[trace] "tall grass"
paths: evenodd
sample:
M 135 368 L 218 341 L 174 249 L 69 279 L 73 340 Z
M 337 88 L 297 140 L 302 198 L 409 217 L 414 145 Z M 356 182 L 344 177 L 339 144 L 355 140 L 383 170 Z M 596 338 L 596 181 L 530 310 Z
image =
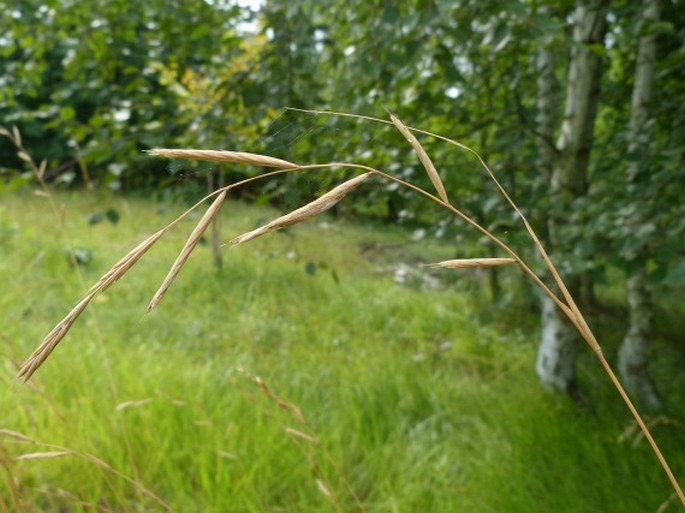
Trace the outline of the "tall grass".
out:
M 21 432 L 35 440 L 94 455 L 128 476 L 135 475 L 124 442 L 122 422 L 130 433 L 137 481 L 178 511 L 330 511 L 335 509 L 315 481 L 323 480 L 344 512 L 359 510 L 342 479 L 347 479 L 367 511 L 607 511 L 654 511 L 669 493 L 644 442 L 635 447 L 617 437 L 630 423 L 587 353 L 580 361 L 584 379 L 592 388 L 595 412 L 584 409 L 541 391 L 533 371 L 535 336 L 513 324 L 484 326 L 470 296 L 450 289 L 430 290 L 399 285 L 361 256 L 359 246 L 371 241 L 382 247 L 409 242 L 401 231 L 365 229 L 327 220 L 326 228 L 313 222 L 226 252 L 222 275 L 212 270 L 210 248 L 200 245 L 158 310 L 147 317 L 141 312 L 193 227 L 185 220 L 131 270 L 128 277 L 91 304 L 98 317 L 103 347 L 95 340 L 94 324 L 86 317 L 72 327 L 69 340 L 25 387 L 13 378 L 19 360 L 82 288 L 59 235 L 50 235 L 53 222 L 43 198 L 26 195 L 1 198 L 0 219 L 14 224 L 14 233 L 2 245 L 0 303 L 5 318 L 0 428 Z M 125 481 L 83 459 L 15 460 L 21 454 L 46 450 L 2 437 L 0 442 L 26 511 L 163 511 L 160 505 Z M 156 230 L 162 219 L 176 216 L 177 206 L 151 205 L 148 200 L 88 196 L 78 193 L 56 197 L 65 208 L 66 228 L 76 244 L 90 247 L 94 261 L 80 269 L 87 281 L 96 281 L 119 255 Z M 221 213 L 228 234 L 248 230 L 272 212 L 228 201 Z M 275 394 L 300 408 L 309 428 L 305 429 L 261 392 L 248 376 L 259 376 Z M 654 428 L 669 455 L 684 453 L 683 430 L 671 424 Z M 122 214 L 119 224 L 87 225 L 89 213 L 113 207 Z M 288 427 L 312 434 L 321 444 L 303 451 L 287 432 Z M 421 248 L 430 260 L 445 259 L 453 249 L 433 242 Z M 326 261 L 339 277 L 324 269 L 310 276 L 304 266 L 309 261 Z M 101 366 L 108 360 L 119 391 L 115 398 Z M 11 504 L 6 475 L 2 475 L 0 496 Z M 667 359 L 665 374 L 677 376 L 677 363 Z M 313 472 L 308 450 L 312 448 L 320 473 Z

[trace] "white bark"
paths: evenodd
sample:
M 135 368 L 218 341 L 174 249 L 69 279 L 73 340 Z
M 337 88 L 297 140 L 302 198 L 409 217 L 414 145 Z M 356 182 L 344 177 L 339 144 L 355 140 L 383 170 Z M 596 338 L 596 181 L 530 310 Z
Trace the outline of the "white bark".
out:
M 579 347 L 577 339 L 577 334 L 568 321 L 560 315 L 558 308 L 546 294 L 541 301 L 542 308 L 541 323 L 541 340 L 537 355 L 536 372 L 545 386 L 562 391 L 573 396 L 576 391 L 576 360 Z
M 629 328 L 619 351 L 619 370 L 627 390 L 633 395 L 641 400 L 646 407 L 656 409 L 662 405 L 648 371 L 648 357 L 649 345 L 652 329 L 652 309 L 651 296 L 646 283 L 644 266 L 627 280 L 627 290 L 629 309 Z M 649 33 L 640 39 L 631 104 L 631 115 L 629 123 L 630 140 L 629 151 L 631 158 L 627 170 L 627 180 L 629 186 L 646 166 L 649 155 L 649 132 L 648 128 L 649 106 L 652 96 L 656 50 L 656 40 L 653 33 Z M 646 0 L 643 19 L 649 31 L 649 24 L 659 20 L 659 0 Z M 637 229 L 640 223 L 639 216 L 629 221 Z
M 587 188 L 587 172 L 590 150 L 593 142 L 594 124 L 598 105 L 601 70 L 601 57 L 591 49 L 591 45 L 603 45 L 606 26 L 603 2 L 592 2 L 588 5 L 578 5 L 574 14 L 574 44 L 572 48 L 568 77 L 564 117 L 556 147 L 562 157 L 557 160 L 552 180 L 552 187 L 555 192 L 560 192 L 570 199 L 584 195 Z
M 652 325 L 652 308 L 651 297 L 645 284 L 645 273 L 642 269 L 627 280 L 628 299 L 630 310 L 630 326 L 619 350 L 619 369 L 624 385 L 628 392 L 639 398 L 646 407 L 652 409 L 660 409 L 661 401 L 648 372 L 648 351 Z
M 630 154 L 640 153 L 642 158 L 632 159 L 628 165 L 627 177 L 629 181 L 634 180 L 640 169 L 644 168 L 648 156 L 649 132 L 647 124 L 649 117 L 649 107 L 652 97 L 654 74 L 654 65 L 656 58 L 656 36 L 650 30 L 649 25 L 659 20 L 660 14 L 659 0 L 646 0 L 643 20 L 649 32 L 640 39 L 635 74 L 635 81 L 632 93 L 631 104 L 631 114 L 629 122 L 630 141 L 629 150 Z
M 553 162 L 550 188 L 554 201 L 570 206 L 573 199 L 585 195 L 587 190 L 587 171 L 599 96 L 599 87 L 601 72 L 601 57 L 589 45 L 602 45 L 606 28 L 604 6 L 605 2 L 594 2 L 577 5 L 574 14 L 573 44 L 569 67 L 564 116 L 556 146 L 556 155 Z M 573 394 L 576 386 L 576 360 L 579 344 L 575 330 L 548 297 L 542 300 L 541 337 L 536 366 L 536 370 L 543 384 Z M 551 249 L 559 254 L 570 253 L 570 248 L 564 248 L 555 233 L 560 220 L 550 219 L 549 228 Z M 577 287 L 570 286 L 572 292 Z M 541 76 L 539 86 L 543 85 Z

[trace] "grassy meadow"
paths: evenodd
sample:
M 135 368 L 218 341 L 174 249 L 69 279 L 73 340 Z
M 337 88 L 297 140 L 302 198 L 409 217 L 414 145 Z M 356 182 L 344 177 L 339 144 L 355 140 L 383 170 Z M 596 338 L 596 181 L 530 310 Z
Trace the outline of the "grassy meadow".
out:
M 0 511 L 35 512 L 434 512 L 563 513 L 655 512 L 673 492 L 645 441 L 631 436 L 629 414 L 587 350 L 580 358 L 583 402 L 579 405 L 542 389 L 533 373 L 538 323 L 535 311 L 514 304 L 499 309 L 484 299 L 478 278 L 459 270 L 431 274 L 442 286 L 425 288 L 414 277 L 399 285 L 388 268 L 397 263 L 417 265 L 456 256 L 455 249 L 429 240 L 413 243 L 409 232 L 321 219 L 223 251 L 223 271 L 215 271 L 209 245 L 199 245 L 157 309 L 147 316 L 144 309 L 195 224 L 185 220 L 159 242 L 122 280 L 97 298 L 27 386 L 15 379 L 18 366 L 87 289 L 124 254 L 183 210 L 183 206 L 141 198 L 67 192 L 56 196 L 65 231 L 45 198 L 24 192 L 0 196 L 0 296 L 2 356 L 0 415 Z M 678 476 L 685 479 L 685 427 L 677 421 L 685 411 L 685 353 L 676 344 L 683 325 L 683 305 L 665 303 L 659 310 L 659 338 L 655 343 L 654 371 L 670 409 L 666 417 L 654 419 L 654 434 Z M 236 202 L 226 202 L 222 210 L 224 240 L 249 229 L 275 212 Z M 612 361 L 624 327 L 615 305 L 592 319 Z M 120 219 L 89 225 L 89 216 L 112 208 Z M 67 258 L 69 244 L 87 261 L 75 268 Z M 514 268 L 504 283 L 510 289 L 521 282 Z M 620 287 L 600 291 L 607 298 L 621 298 Z M 679 511 L 679 505 L 671 502 L 662 511 Z

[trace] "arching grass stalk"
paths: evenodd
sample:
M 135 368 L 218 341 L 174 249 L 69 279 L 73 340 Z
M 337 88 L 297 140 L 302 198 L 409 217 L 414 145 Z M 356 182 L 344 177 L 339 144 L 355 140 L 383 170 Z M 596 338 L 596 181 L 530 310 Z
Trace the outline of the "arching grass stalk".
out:
M 299 223 L 324 211 L 334 205 L 369 176 L 375 175 L 402 185 L 445 208 L 472 226 L 499 246 L 555 303 L 574 326 L 593 351 L 634 418 L 658 459 L 680 500 L 685 506 L 685 495 L 649 430 L 604 356 L 600 346 L 564 282 L 529 222 L 477 152 L 464 144 L 440 135 L 406 126 L 393 115 L 389 121 L 364 116 L 326 111 L 301 111 L 310 113 L 338 115 L 394 125 L 415 150 L 437 192 L 437 196 L 419 187 L 369 166 L 355 163 L 337 162 L 322 164 L 300 165 L 265 155 L 231 151 L 170 149 L 156 149 L 148 152 L 152 155 L 170 158 L 181 158 L 272 167 L 277 170 L 243 180 L 218 189 L 204 198 L 154 235 L 147 239 L 122 259 L 100 279 L 70 313 L 49 334 L 20 370 L 19 375 L 26 380 L 38 369 L 64 337 L 77 318 L 96 295 L 105 290 L 126 273 L 165 233 L 208 199 L 218 196 L 197 225 L 163 283 L 151 302 L 148 311 L 156 306 L 181 269 L 204 231 L 219 210 L 223 199 L 230 190 L 254 181 L 269 178 L 276 175 L 317 169 L 348 168 L 363 170 L 367 174 L 348 180 L 318 199 L 257 229 L 234 238 L 231 243 L 239 244 L 291 224 Z M 443 184 L 431 160 L 412 132 L 425 134 L 453 145 L 475 156 L 505 199 L 521 219 L 528 233 L 542 257 L 563 297 L 559 298 L 515 251 L 495 235 L 457 208 L 449 201 Z M 480 259 L 469 259 L 471 267 L 490 265 L 492 261 Z M 451 267 L 444 261 L 442 267 Z
M 537 277 L 528 273 L 533 279 L 554 301 L 578 331 L 583 339 L 594 352 L 601 365 L 626 405 L 655 454 L 681 502 L 685 507 L 685 495 L 666 460 L 647 426 L 604 355 L 597 340 L 544 247 L 527 219 L 500 183 L 478 152 L 467 146 L 457 141 L 435 133 L 412 127 L 406 127 L 411 131 L 429 136 L 455 146 L 469 153 L 475 157 L 508 203 L 520 218 L 539 252 L 566 302 L 562 303 L 545 287 Z M 338 112 L 300 109 L 291 108 L 290 110 L 318 115 L 329 115 L 347 117 L 386 124 L 393 124 L 393 122 L 378 118 Z

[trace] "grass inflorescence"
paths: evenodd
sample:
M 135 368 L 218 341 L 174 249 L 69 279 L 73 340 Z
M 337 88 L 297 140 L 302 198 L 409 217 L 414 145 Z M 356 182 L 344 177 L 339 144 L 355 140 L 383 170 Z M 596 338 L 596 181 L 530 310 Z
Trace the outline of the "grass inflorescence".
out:
M 553 279 L 553 284 L 545 284 L 518 253 L 451 203 L 434 164 L 410 129 L 396 117 L 391 115 L 391 122 L 412 146 L 425 169 L 438 195 L 429 192 L 369 166 L 342 162 L 300 165 L 268 156 L 241 152 L 205 150 L 152 150 L 153 155 L 172 158 L 193 158 L 222 162 L 257 165 L 278 168 L 271 172 L 220 188 L 205 199 L 214 198 L 213 202 L 197 223 L 148 306 L 148 312 L 156 307 L 189 259 L 209 224 L 217 217 L 229 191 L 243 184 L 283 173 L 304 172 L 316 169 L 345 167 L 365 171 L 362 175 L 347 180 L 319 198 L 256 229 L 252 229 L 232 239 L 232 245 L 242 244 L 284 227 L 294 225 L 318 215 L 330 208 L 373 175 L 409 188 L 446 209 L 478 230 L 506 253 L 507 258 L 481 258 L 442 260 L 432 267 L 458 269 L 515 264 L 554 301 L 590 347 L 629 410 L 642 434 L 657 457 L 677 496 L 685 505 L 685 497 L 670 467 L 653 437 L 649 428 L 637 411 L 615 375 L 605 356 L 602 348 L 531 226 L 479 155 L 458 142 L 436 136 L 475 155 L 506 200 L 518 215 Z M 288 438 L 294 440 L 315 479 L 316 488 L 336 510 L 343 511 L 352 508 L 364 511 L 372 495 L 367 495 L 366 487 L 345 475 L 344 455 L 325 450 L 319 461 L 310 449 L 302 450 L 302 443 L 325 447 L 324 438 L 315 434 L 302 417 L 301 408 L 297 406 L 301 422 L 308 430 L 280 426 Z M 116 281 L 134 268 L 144 254 L 172 228 L 187 217 L 201 202 L 146 238 L 117 263 L 106 271 L 62 321 L 52 329 L 41 344 L 19 370 L 19 376 L 29 380 L 62 340 L 84 310 Z M 136 488 L 140 496 L 146 495 L 166 509 L 171 509 L 165 500 L 143 486 L 139 480 L 140 468 L 133 462 L 131 440 L 126 438 L 133 479 L 93 455 L 46 442 L 23 442 L 55 449 L 47 452 L 28 452 L 15 457 L 15 461 L 60 459 L 66 456 L 84 454 L 84 459 L 96 462 Z M 292 403 L 278 398 L 261 378 L 252 375 L 252 381 L 258 384 L 263 395 L 292 413 Z M 46 194 L 51 196 L 39 168 L 21 147 L 20 135 L 3 134 L 12 138 L 31 165 Z M 118 404 L 117 411 L 133 406 L 145 407 L 152 401 L 148 398 Z M 268 321 L 281 316 L 279 309 L 264 318 Z M 196 425 L 211 426 L 211 420 L 199 420 Z M 263 416 L 274 418 L 274 414 L 262 409 Z M 220 450 L 218 454 L 235 456 L 233 452 Z M 363 431 L 373 431 L 373 426 L 360 426 Z M 120 395 L 110 382 L 116 396 Z M 552 289 L 561 291 L 558 297 Z M 342 332 L 347 336 L 352 330 Z M 13 482 L 10 490 L 17 488 Z M 339 486 L 331 485 L 336 480 Z M 316 339 L 321 333 L 315 332 Z

